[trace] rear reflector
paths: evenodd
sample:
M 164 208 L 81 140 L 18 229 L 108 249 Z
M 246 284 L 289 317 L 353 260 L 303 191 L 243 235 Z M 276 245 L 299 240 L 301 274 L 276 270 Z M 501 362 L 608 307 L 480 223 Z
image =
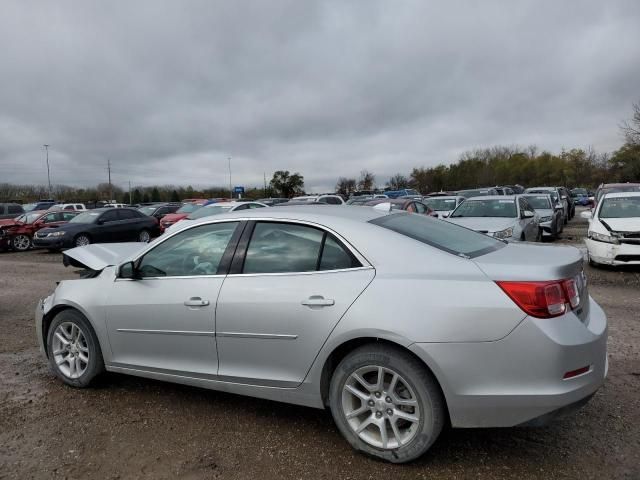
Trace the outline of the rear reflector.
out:
M 588 372 L 590 369 L 589 365 L 575 370 L 569 371 L 564 374 L 563 379 L 567 379 L 575 377 L 583 374 Z
M 525 313 L 538 318 L 550 318 L 562 315 L 566 312 L 569 307 L 572 309 L 578 307 L 580 300 L 576 284 L 573 279 L 559 281 L 539 282 L 498 281 L 497 284 Z

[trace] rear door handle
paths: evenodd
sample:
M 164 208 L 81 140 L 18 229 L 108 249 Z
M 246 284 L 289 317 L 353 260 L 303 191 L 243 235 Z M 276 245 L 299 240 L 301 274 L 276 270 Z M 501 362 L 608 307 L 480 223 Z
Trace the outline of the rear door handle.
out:
M 204 300 L 199 297 L 191 297 L 190 299 L 184 302 L 184 305 L 188 307 L 199 307 L 208 306 L 210 302 L 208 300 Z
M 322 296 L 315 295 L 310 297 L 307 299 L 302 301 L 301 304 L 312 308 L 315 307 L 319 307 L 332 306 L 335 304 L 335 300 L 331 299 L 326 299 Z

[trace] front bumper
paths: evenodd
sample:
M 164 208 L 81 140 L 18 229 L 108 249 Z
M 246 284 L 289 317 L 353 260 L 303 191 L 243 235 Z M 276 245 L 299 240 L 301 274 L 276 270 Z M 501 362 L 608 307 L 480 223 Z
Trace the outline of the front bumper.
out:
M 624 265 L 640 265 L 640 245 L 627 243 L 613 244 L 593 240 L 587 238 L 585 241 L 589 254 L 590 259 L 594 262 L 601 264 L 617 266 Z
M 71 237 L 67 236 L 59 237 L 38 237 L 37 235 L 33 237 L 32 243 L 36 247 L 43 248 L 56 249 L 69 248 L 73 246 Z
M 583 323 L 573 312 L 551 319 L 538 319 L 528 316 L 508 335 L 500 340 L 492 342 L 458 343 L 415 343 L 410 348 L 429 365 L 440 382 L 448 405 L 453 427 L 508 427 L 523 424 L 578 402 L 594 394 L 604 382 L 608 369 L 606 349 L 607 333 L 607 322 L 604 311 L 590 298 L 589 314 Z M 564 374 L 586 366 L 590 369 L 583 374 L 564 379 Z

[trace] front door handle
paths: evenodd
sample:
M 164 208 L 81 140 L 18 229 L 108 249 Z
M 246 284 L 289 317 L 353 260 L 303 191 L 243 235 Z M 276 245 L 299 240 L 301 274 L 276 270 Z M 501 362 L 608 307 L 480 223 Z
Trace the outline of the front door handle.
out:
M 208 300 L 204 300 L 199 297 L 191 297 L 190 299 L 184 302 L 184 305 L 188 307 L 199 307 L 208 306 L 210 302 Z
M 326 299 L 322 296 L 314 295 L 305 300 L 301 302 L 302 305 L 310 307 L 310 308 L 317 307 L 333 306 L 335 304 L 335 300 L 331 299 Z

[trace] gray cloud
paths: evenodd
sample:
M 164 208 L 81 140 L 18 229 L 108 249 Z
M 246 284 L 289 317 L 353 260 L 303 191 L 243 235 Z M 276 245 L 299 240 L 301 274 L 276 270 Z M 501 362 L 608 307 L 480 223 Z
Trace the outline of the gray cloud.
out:
M 639 100 L 640 56 L 640 3 L 635 1 L 593 2 L 523 1 L 519 2 L 327 1 L 220 2 L 46 2 L 18 1 L 3 4 L 0 28 L 0 181 L 45 183 L 44 143 L 51 143 L 52 182 L 88 186 L 106 180 L 106 159 L 111 157 L 115 183 L 227 184 L 227 156 L 233 156 L 234 184 L 262 185 L 263 172 L 285 169 L 303 172 L 309 190 L 329 190 L 338 176 L 356 176 L 363 167 L 375 172 L 381 185 L 392 173 L 454 160 L 466 149 L 501 144 L 536 144 L 545 149 L 592 145 L 599 150 L 613 150 L 622 142 L 616 125 L 630 114 L 631 102 Z

